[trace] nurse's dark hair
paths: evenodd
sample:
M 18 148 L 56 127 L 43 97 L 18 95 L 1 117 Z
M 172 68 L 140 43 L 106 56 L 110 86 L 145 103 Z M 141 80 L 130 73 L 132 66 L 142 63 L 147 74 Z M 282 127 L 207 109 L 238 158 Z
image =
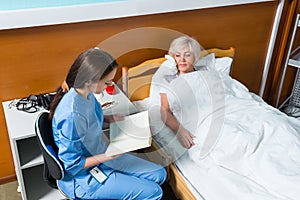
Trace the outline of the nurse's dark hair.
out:
M 80 54 L 74 62 L 70 68 L 65 81 L 68 88 L 83 88 L 86 82 L 91 81 L 95 83 L 102 79 L 109 74 L 113 70 L 118 67 L 118 64 L 114 58 L 108 53 L 102 50 L 96 48 L 92 48 L 85 51 Z M 55 95 L 51 103 L 50 108 L 50 113 L 49 118 L 52 119 L 56 108 L 58 104 L 66 92 L 65 89 L 60 86 L 57 90 Z

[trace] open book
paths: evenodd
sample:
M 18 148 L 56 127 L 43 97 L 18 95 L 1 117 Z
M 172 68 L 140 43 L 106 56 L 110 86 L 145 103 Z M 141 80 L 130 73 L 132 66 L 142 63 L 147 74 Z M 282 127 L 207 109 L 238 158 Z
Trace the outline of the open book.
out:
M 111 156 L 127 152 L 132 151 L 150 146 L 152 141 L 152 137 L 149 124 L 149 116 L 148 111 L 145 111 L 126 116 L 124 120 L 110 123 L 110 143 L 105 153 L 107 156 Z

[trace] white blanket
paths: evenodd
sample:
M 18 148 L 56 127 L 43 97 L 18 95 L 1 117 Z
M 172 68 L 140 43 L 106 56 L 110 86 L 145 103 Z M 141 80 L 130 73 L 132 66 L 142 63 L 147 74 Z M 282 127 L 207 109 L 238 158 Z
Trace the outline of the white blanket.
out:
M 214 71 L 198 71 L 181 76 L 170 83 L 167 95 L 171 109 L 176 118 L 187 129 L 196 136 L 195 141 L 196 145 L 185 153 L 180 150 L 183 155 L 176 163 L 189 181 L 198 189 L 204 199 L 212 200 L 227 199 L 259 200 L 274 199 L 300 199 L 300 121 L 284 114 L 267 104 L 258 96 L 249 92 L 242 84 L 225 74 Z M 156 136 L 160 143 L 176 149 L 177 143 L 170 145 L 170 131 L 153 119 L 151 125 L 156 131 Z

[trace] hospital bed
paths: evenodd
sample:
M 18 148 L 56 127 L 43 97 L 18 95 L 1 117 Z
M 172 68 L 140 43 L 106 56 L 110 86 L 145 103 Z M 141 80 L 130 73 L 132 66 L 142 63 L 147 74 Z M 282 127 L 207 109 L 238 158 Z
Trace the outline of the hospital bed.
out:
M 150 160 L 165 165 L 168 172 L 168 181 L 177 198 L 184 200 L 199 199 L 255 199 L 259 200 L 276 199 L 295 199 L 299 198 L 300 172 L 300 163 L 299 159 L 300 153 L 300 122 L 284 114 L 264 102 L 259 96 L 252 93 L 242 84 L 230 77 L 231 68 L 235 50 L 234 48 L 223 50 L 215 48 L 201 52 L 203 58 L 213 55 L 215 57 L 214 64 L 215 70 L 219 72 L 217 77 L 226 101 L 222 102 L 222 107 L 216 109 L 215 115 L 204 117 L 204 121 L 200 127 L 201 131 L 209 130 L 206 135 L 200 137 L 204 142 L 215 128 L 210 125 L 221 120 L 222 127 L 215 131 L 224 133 L 217 138 L 213 148 L 201 156 L 195 154 L 196 150 L 182 153 L 175 150 L 180 144 L 175 142 L 170 145 L 170 135 L 165 128 L 158 128 L 159 131 L 154 130 L 156 125 L 152 126 L 154 134 L 152 147 L 145 149 L 145 154 Z M 151 87 L 153 75 L 160 66 L 167 59 L 163 58 L 158 58 L 145 61 L 137 66 L 129 67 L 122 67 L 122 78 L 123 90 L 139 110 L 149 109 L 151 102 L 149 95 Z M 197 77 L 208 84 L 215 75 L 205 72 L 188 76 Z M 204 95 L 207 89 L 199 87 L 192 91 L 196 93 L 201 89 L 200 96 Z M 202 114 L 207 112 L 207 108 L 201 107 L 206 101 L 201 101 L 200 105 Z M 213 88 L 209 95 L 213 96 L 215 91 L 219 93 L 218 88 Z M 199 82 L 196 78 L 191 79 L 192 84 Z M 203 142 L 200 146 L 206 147 Z M 192 98 L 192 94 L 187 98 Z M 191 80 L 186 79 L 187 83 Z

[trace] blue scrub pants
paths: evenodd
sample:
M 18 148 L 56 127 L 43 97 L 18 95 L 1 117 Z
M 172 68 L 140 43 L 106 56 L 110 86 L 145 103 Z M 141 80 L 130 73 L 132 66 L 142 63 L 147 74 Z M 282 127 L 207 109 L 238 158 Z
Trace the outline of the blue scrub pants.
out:
M 129 154 L 124 154 L 119 157 L 110 161 L 105 162 L 106 167 L 113 169 L 113 171 L 103 183 L 99 188 L 99 189 L 92 194 L 81 193 L 75 189 L 76 197 L 83 199 L 135 199 L 148 200 L 154 200 L 161 199 L 163 194 L 162 190 L 160 186 L 166 179 L 166 170 L 162 166 Z

